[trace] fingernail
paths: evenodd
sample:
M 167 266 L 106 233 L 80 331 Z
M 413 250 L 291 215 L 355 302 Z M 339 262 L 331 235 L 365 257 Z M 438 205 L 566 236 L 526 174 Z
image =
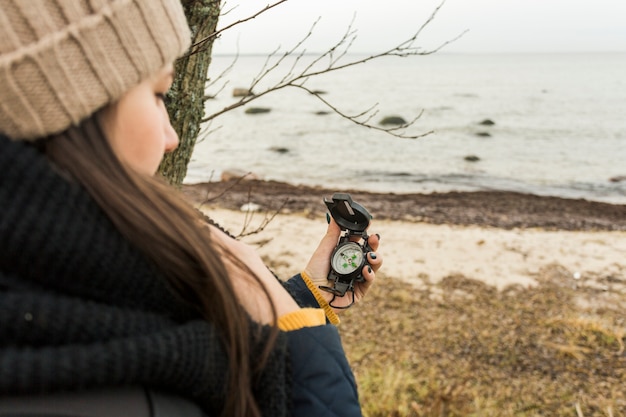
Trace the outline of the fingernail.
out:
M 371 266 L 368 266 L 368 273 L 372 273 L 372 269 Z
M 377 257 L 375 253 L 376 252 L 370 252 L 370 258 L 373 259 L 377 259 Z
M 326 219 L 328 224 L 330 224 L 331 219 L 329 213 L 326 213 Z
M 379 241 L 380 241 L 381 237 L 380 234 L 376 233 L 375 235 L 376 235 Z

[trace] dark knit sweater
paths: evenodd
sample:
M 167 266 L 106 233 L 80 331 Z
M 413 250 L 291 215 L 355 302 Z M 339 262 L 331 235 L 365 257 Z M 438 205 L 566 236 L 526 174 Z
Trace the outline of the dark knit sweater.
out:
M 214 327 L 198 317 L 194 310 L 182 303 L 169 292 L 164 279 L 154 266 L 122 237 L 98 207 L 80 187 L 65 180 L 54 171 L 44 157 L 27 145 L 10 141 L 0 135 L 0 396 L 117 385 L 144 385 L 182 394 L 193 399 L 210 414 L 219 414 L 223 404 L 227 358 Z M 283 416 L 289 413 L 291 373 L 288 368 L 287 337 L 281 334 L 265 371 L 255 387 L 256 396 L 266 416 Z

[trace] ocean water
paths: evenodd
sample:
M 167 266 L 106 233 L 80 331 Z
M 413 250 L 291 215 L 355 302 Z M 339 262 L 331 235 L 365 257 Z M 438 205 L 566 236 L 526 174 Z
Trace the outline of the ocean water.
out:
M 318 99 L 297 88 L 286 88 L 256 99 L 247 106 L 271 108 L 270 113 L 250 115 L 244 113 L 245 107 L 234 109 L 216 118 L 206 127 L 192 158 L 186 183 L 218 180 L 222 171 L 235 169 L 253 173 L 263 178 L 292 183 L 395 193 L 488 190 L 504 190 L 626 204 L 626 53 L 604 54 L 439 54 L 407 58 L 384 58 L 336 72 L 308 79 L 305 85 L 311 89 L 325 91 L 323 98 L 346 114 L 355 115 L 374 107 L 375 113 L 369 122 L 376 125 L 386 115 L 398 115 L 408 120 L 422 114 L 408 132 L 412 134 L 431 133 L 419 139 L 402 139 L 357 125 L 333 113 L 322 115 L 315 114 L 329 109 Z M 207 114 L 216 112 L 236 101 L 232 96 L 233 87 L 247 87 L 263 68 L 265 56 L 221 56 L 215 56 L 210 69 L 211 83 L 206 92 L 216 98 L 207 102 Z M 263 78 L 253 90 L 258 93 L 275 83 L 291 69 L 291 62 L 287 62 Z M 296 66 L 296 72 L 313 58 L 305 56 Z M 494 121 L 493 127 L 480 125 L 485 118 Z M 478 161 L 468 162 L 466 156 L 477 156 Z

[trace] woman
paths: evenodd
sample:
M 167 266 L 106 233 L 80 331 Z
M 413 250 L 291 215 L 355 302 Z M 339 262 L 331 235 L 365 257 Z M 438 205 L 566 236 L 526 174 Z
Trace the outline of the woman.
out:
M 282 285 L 265 266 L 254 250 L 204 221 L 203 217 L 154 175 L 163 154 L 177 147 L 178 139 L 169 122 L 163 99 L 172 82 L 172 63 L 189 45 L 189 32 L 179 0 L 41 0 L 35 3 L 16 0 L 0 0 L 0 323 L 0 396 L 43 394 L 109 387 L 139 386 L 179 395 L 195 402 L 210 416 L 360 415 L 357 391 L 336 330 L 328 321 L 336 322 L 336 312 L 327 304 L 331 295 L 317 289 L 327 283 L 329 256 L 340 234 L 334 221 L 304 271 Z M 364 268 L 365 281 L 354 290 L 357 302 L 369 288 L 383 259 L 374 252 L 367 255 L 371 268 Z M 378 249 L 378 235 L 368 239 L 374 251 Z M 335 300 L 335 306 L 350 300 Z

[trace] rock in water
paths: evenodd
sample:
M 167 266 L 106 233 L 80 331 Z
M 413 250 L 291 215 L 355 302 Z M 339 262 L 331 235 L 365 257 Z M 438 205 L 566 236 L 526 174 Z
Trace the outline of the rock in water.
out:
M 234 88 L 233 91 L 233 97 L 245 97 L 254 95 L 250 89 L 244 88 Z
M 465 156 L 464 160 L 470 162 L 476 162 L 480 161 L 480 158 L 478 156 L 474 155 L 467 155 L 469 156 Z
M 252 107 L 248 108 L 245 111 L 246 114 L 257 114 L 268 113 L 272 110 L 270 108 Z
M 384 118 L 380 121 L 381 126 L 382 125 L 403 125 L 407 123 L 402 117 L 398 116 L 388 116 Z

